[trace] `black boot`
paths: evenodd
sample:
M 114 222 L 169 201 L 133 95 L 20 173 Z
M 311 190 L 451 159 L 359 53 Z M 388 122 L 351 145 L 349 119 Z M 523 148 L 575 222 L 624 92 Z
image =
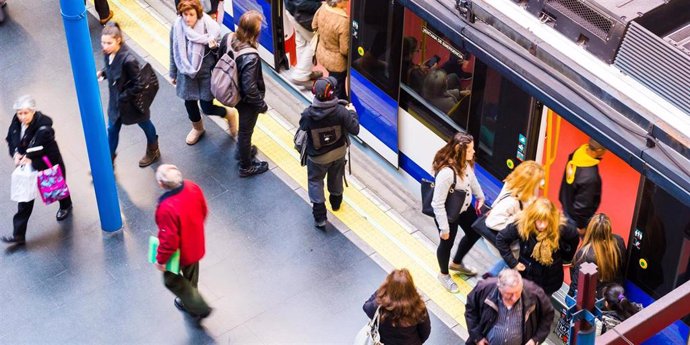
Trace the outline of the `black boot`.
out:
M 256 146 L 255 145 L 251 145 L 250 154 L 251 159 L 253 160 L 256 156 L 258 152 L 258 150 Z M 241 159 L 239 150 L 238 148 L 235 152 L 234 157 L 235 160 L 240 161 Z
M 321 230 L 325 230 L 327 218 L 327 210 L 325 204 L 326 203 L 313 203 L 313 214 L 315 222 L 315 227 L 316 227 Z
M 335 195 L 331 194 L 330 196 L 329 194 L 329 201 L 333 210 L 334 211 L 338 211 L 340 208 L 343 198 L 342 194 L 340 195 Z
M 156 161 L 160 158 L 160 154 L 158 142 L 157 137 L 155 142 L 151 144 L 147 144 L 146 152 L 139 162 L 139 167 L 146 167 L 150 165 Z

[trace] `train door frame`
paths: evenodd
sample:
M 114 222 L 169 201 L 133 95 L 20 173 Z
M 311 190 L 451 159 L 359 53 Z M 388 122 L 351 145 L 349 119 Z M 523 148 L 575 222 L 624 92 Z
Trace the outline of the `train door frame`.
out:
M 278 70 L 282 67 L 287 66 L 287 57 L 285 53 L 284 41 L 283 12 L 284 5 L 282 0 L 224 0 L 223 11 L 223 24 L 229 29 L 234 32 L 240 18 L 247 10 L 252 9 L 259 11 L 264 17 L 264 23 L 270 30 L 271 38 L 270 47 L 266 45 L 265 36 L 260 34 L 259 39 L 259 54 L 263 61 L 269 64 L 274 70 Z

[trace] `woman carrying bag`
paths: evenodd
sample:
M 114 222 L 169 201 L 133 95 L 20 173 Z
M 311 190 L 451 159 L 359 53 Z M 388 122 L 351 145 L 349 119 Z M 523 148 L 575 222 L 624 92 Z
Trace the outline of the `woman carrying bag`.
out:
M 48 169 L 48 165 L 44 161 L 43 157 L 47 157 L 48 161 L 54 165 L 60 165 L 64 177 L 66 178 L 66 169 L 57 144 L 55 140 L 55 133 L 52 127 L 53 122 L 51 118 L 37 111 L 35 100 L 31 96 L 26 95 L 18 98 L 13 107 L 16 112 L 11 122 L 6 139 L 9 149 L 9 154 L 14 160 L 15 166 L 30 165 L 37 171 L 42 171 Z M 28 222 L 34 206 L 34 200 L 26 202 L 18 202 L 18 212 L 13 216 L 13 235 L 0 237 L 3 242 L 24 245 Z M 72 212 L 72 199 L 68 196 L 58 201 L 60 206 L 55 217 L 59 221 L 65 220 Z
M 381 343 L 387 345 L 422 345 L 428 338 L 431 331 L 430 318 L 425 303 L 417 291 L 409 271 L 403 268 L 395 270 L 388 275 L 384 282 L 370 298 L 363 304 L 363 309 L 369 318 L 373 319 L 378 312 L 378 321 L 373 324 L 378 326 L 378 333 Z
M 160 158 L 158 139 L 155 127 L 150 119 L 150 110 L 146 109 L 142 114 L 133 104 L 135 95 L 141 92 L 145 86 L 140 78 L 140 67 L 136 57 L 123 42 L 122 32 L 118 24 L 111 22 L 106 25 L 102 32 L 101 43 L 104 58 L 105 68 L 97 73 L 98 78 L 108 79 L 109 94 L 108 117 L 108 127 L 107 131 L 111 158 L 114 164 L 116 152 L 119 141 L 119 135 L 122 125 L 137 124 L 143 131 L 146 136 L 147 144 L 145 155 L 138 161 L 139 167 L 149 166 Z
M 471 227 L 484 203 L 485 198 L 474 172 L 474 156 L 475 152 L 473 138 L 470 134 L 456 133 L 443 148 L 438 151 L 434 158 L 432 169 L 436 174 L 434 191 L 431 203 L 434 213 L 435 221 L 439 231 L 440 243 L 437 249 L 437 257 L 440 269 L 438 279 L 447 290 L 452 293 L 458 293 L 458 287 L 449 274 L 449 269 L 468 276 L 473 276 L 477 274 L 476 270 L 463 264 L 462 261 L 465 256 L 480 237 Z M 454 186 L 454 193 L 465 193 L 464 202 L 458 214 L 447 214 L 446 203 L 451 186 Z M 449 263 L 452 247 L 459 228 L 466 232 L 461 241 L 451 264 Z M 474 195 L 476 202 L 474 210 L 470 208 L 471 199 L 470 195 Z

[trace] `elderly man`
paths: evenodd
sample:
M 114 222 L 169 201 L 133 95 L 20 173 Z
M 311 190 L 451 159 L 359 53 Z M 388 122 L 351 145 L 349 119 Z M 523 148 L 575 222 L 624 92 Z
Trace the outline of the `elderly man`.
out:
M 183 180 L 182 175 L 176 166 L 168 164 L 163 164 L 157 169 L 156 176 L 159 186 L 166 191 L 160 198 L 155 217 L 159 230 L 158 237 L 160 242 L 156 259 L 156 267 L 163 272 L 165 286 L 176 296 L 174 303 L 179 310 L 187 312 L 198 322 L 207 317 L 212 310 L 198 292 L 199 262 L 205 253 L 204 222 L 208 213 L 206 201 L 202 191 L 196 184 L 188 180 Z M 168 260 L 178 250 L 180 250 L 180 275 L 166 271 L 165 266 Z
M 490 345 L 535 345 L 543 342 L 548 335 L 554 316 L 554 310 L 549 299 L 541 288 L 528 280 L 523 280 L 519 272 L 512 269 L 507 269 L 500 272 L 498 278 L 491 278 L 479 282 L 467 297 L 465 316 L 469 333 L 467 344 Z

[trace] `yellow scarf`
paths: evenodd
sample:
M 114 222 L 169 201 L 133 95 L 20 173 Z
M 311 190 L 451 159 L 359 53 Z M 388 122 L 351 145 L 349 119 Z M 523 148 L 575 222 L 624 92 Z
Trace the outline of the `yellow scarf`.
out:
M 588 143 L 581 146 L 574 152 L 572 160 L 569 161 L 566 166 L 566 182 L 570 184 L 574 183 L 576 171 L 578 167 L 590 167 L 598 165 L 601 160 L 591 157 L 587 152 Z

